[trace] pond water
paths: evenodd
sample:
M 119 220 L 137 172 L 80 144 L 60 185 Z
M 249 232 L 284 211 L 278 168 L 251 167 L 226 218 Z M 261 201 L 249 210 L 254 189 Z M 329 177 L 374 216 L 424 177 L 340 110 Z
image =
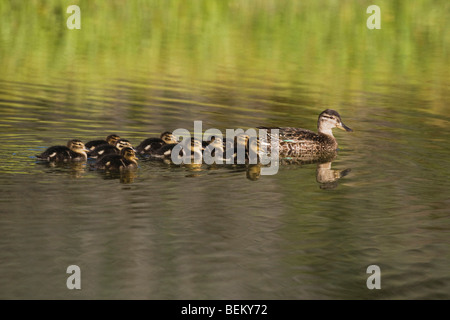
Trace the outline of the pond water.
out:
M 432 299 L 450 299 L 450 181 L 448 52 L 450 44 L 444 13 L 433 12 L 414 20 L 418 7 L 394 6 L 382 1 L 387 19 L 381 30 L 369 30 L 364 26 L 367 15 L 360 3 L 338 6 L 340 22 L 331 19 L 333 8 L 321 10 L 320 5 L 282 5 L 262 0 L 256 8 L 239 1 L 229 1 L 227 6 L 203 2 L 184 9 L 178 5 L 137 8 L 131 4 L 113 38 L 110 24 L 92 27 L 93 20 L 83 20 L 82 30 L 46 29 L 58 14 L 62 1 L 49 1 L 48 7 L 36 8 L 35 28 L 28 33 L 18 26 L 16 37 L 5 27 L 0 39 L 0 152 L 0 299 Z M 316 130 L 318 114 L 326 108 L 336 109 L 353 132 L 333 130 L 340 146 L 336 158 L 328 163 L 282 163 L 277 174 L 258 176 L 258 168 L 244 166 L 182 166 L 141 158 L 138 169 L 121 174 L 112 174 L 90 169 L 90 163 L 55 165 L 36 162 L 35 155 L 53 145 L 60 145 L 75 137 L 85 142 L 115 133 L 137 145 L 144 139 L 181 127 L 193 131 L 193 121 L 203 120 L 203 129 L 251 128 L 258 126 L 290 126 Z M 81 270 L 81 290 L 67 290 L 67 266 L 76 264 Z M 381 267 L 381 290 L 369 290 L 366 285 L 369 265 Z M 0 9 L 5 26 L 31 13 L 21 6 L 12 9 L 13 19 Z M 355 31 L 361 38 L 349 37 L 348 32 L 356 22 L 364 25 Z M 136 22 L 133 17 L 151 15 L 151 23 Z M 92 10 L 92 5 L 80 1 L 82 11 Z M 338 25 L 335 41 L 328 34 Z M 94 19 L 105 19 L 97 8 Z M 436 27 L 436 35 L 426 33 Z

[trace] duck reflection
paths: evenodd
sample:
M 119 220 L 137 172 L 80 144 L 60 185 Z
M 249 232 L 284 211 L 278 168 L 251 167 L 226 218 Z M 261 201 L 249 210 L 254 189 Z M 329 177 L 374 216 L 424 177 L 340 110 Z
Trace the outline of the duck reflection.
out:
M 339 170 L 335 170 L 331 169 L 332 162 L 327 162 L 325 163 L 318 163 L 316 171 L 316 180 L 320 185 L 320 189 L 335 189 L 338 185 L 338 180 L 347 175 L 352 169 Z
M 349 168 L 343 170 L 335 169 L 337 170 L 331 168 L 332 162 L 337 158 L 337 153 L 336 151 L 330 152 L 318 154 L 309 153 L 297 154 L 293 157 L 291 152 L 288 156 L 281 154 L 280 157 L 280 165 L 288 166 L 291 165 L 298 165 L 317 164 L 316 175 L 316 180 L 319 184 L 321 189 L 335 189 L 338 185 L 338 180 L 349 174 L 352 170 Z M 248 166 L 246 175 L 249 180 L 258 180 L 261 175 L 261 164 Z
M 305 153 L 301 154 L 280 154 L 279 163 L 280 167 L 308 165 L 316 164 L 316 179 L 320 189 L 333 189 L 337 187 L 340 179 L 348 175 L 352 169 L 332 169 L 332 164 L 337 156 L 337 151 L 332 153 L 312 154 Z M 220 174 L 223 170 L 235 172 L 240 174 L 245 172 L 245 177 L 251 181 L 255 181 L 263 179 L 261 172 L 265 166 L 259 162 L 255 164 L 212 164 L 210 165 L 193 163 L 189 164 L 176 165 L 170 159 L 152 160 L 145 159 L 143 165 L 156 166 L 160 166 L 157 171 L 163 171 L 167 169 L 176 170 L 181 169 L 186 171 L 186 177 L 200 177 L 210 173 Z M 95 162 L 88 162 L 87 164 L 83 162 L 45 162 L 37 161 L 37 163 L 43 164 L 53 172 L 67 172 L 73 178 L 80 178 L 86 175 L 87 172 L 97 171 L 102 178 L 107 180 L 112 179 L 116 179 L 125 184 L 130 184 L 134 182 L 138 176 L 140 168 L 132 167 L 128 167 L 122 170 L 99 170 L 95 168 Z

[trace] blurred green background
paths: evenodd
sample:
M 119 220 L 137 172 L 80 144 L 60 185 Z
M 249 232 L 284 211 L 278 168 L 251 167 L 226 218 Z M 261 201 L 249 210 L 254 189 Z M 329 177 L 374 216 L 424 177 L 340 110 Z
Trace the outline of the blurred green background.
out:
M 35 81 L 42 84 L 51 84 L 59 81 L 62 75 L 68 80 L 75 79 L 86 84 L 118 78 L 131 79 L 135 76 L 149 75 L 163 79 L 169 77 L 191 85 L 190 94 L 200 93 L 204 83 L 232 83 L 236 87 L 251 74 L 258 83 L 265 81 L 286 86 L 285 97 L 290 95 L 290 84 L 298 82 L 314 85 L 319 92 L 310 93 L 324 105 L 344 99 L 350 90 L 376 89 L 378 82 L 395 85 L 400 82 L 414 89 L 420 82 L 430 84 L 418 87 L 418 94 L 425 99 L 433 96 L 434 103 L 428 107 L 436 113 L 444 112 L 449 69 L 450 41 L 449 2 L 425 0 L 407 1 L 339 1 L 335 0 L 301 1 L 254 0 L 194 1 L 143 1 L 135 0 L 124 2 L 119 0 L 101 1 L 30 0 L 26 1 L 0 1 L 1 28 L 0 33 L 0 79 L 14 79 L 18 81 Z M 81 8 L 81 30 L 70 30 L 66 28 L 67 6 L 75 4 Z M 367 7 L 376 3 L 381 9 L 381 30 L 370 30 L 366 27 Z

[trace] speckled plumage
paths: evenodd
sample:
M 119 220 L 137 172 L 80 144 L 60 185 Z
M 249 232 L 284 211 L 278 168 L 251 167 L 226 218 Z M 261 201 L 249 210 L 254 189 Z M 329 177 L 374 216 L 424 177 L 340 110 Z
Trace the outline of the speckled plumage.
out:
M 318 120 L 318 133 L 306 129 L 291 127 L 257 127 L 260 129 L 268 129 L 268 144 L 273 137 L 274 133 L 269 130 L 275 129 L 279 129 L 279 154 L 285 157 L 296 157 L 309 154 L 314 155 L 325 153 L 330 153 L 336 151 L 338 144 L 330 129 L 337 127 L 347 131 L 353 131 L 342 123 L 340 115 L 334 110 L 327 109 L 320 114 Z M 270 145 L 267 145 L 269 150 Z

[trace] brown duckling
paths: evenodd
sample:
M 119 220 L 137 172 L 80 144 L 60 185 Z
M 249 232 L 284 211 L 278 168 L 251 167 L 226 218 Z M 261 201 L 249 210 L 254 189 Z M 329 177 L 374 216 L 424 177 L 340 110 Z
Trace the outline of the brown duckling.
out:
M 197 158 L 202 158 L 202 142 L 192 137 L 190 140 L 190 144 L 188 144 L 187 148 L 191 159 L 194 159 L 195 155 L 196 154 L 197 154 Z M 173 148 L 179 144 L 179 143 L 175 144 L 167 144 L 163 146 L 159 149 L 154 151 L 151 155 L 154 157 L 159 158 L 172 158 L 172 152 Z M 175 156 L 180 159 L 186 155 L 184 155 L 185 149 L 187 147 L 183 147 L 180 151 L 178 155 Z M 179 142 L 182 143 L 184 142 Z
M 174 144 L 178 143 L 177 139 L 175 137 L 171 132 L 167 131 L 161 134 L 160 138 L 150 138 L 146 139 L 139 144 L 136 149 L 137 153 L 142 154 L 151 154 L 162 147 L 163 146 L 167 144 Z
M 216 158 L 216 157 L 221 160 L 223 160 L 225 154 L 223 138 L 212 136 L 209 141 L 205 141 L 202 143 L 203 147 L 203 154 L 207 154 L 212 157 Z
M 97 147 L 101 145 L 109 144 L 114 146 L 115 144 L 120 138 L 119 136 L 115 134 L 110 134 L 112 135 L 108 135 L 105 140 L 96 140 L 90 141 L 85 144 L 85 147 L 91 151 L 92 151 Z
M 87 161 L 87 151 L 89 151 L 81 141 L 76 139 L 68 140 L 67 146 L 54 146 L 50 147 L 45 151 L 39 155 L 35 155 L 39 160 L 50 161 Z
M 133 148 L 127 147 L 121 148 L 120 154 L 108 154 L 98 159 L 94 166 L 96 169 L 109 170 L 118 170 L 120 171 L 126 169 L 133 168 L 137 168 L 138 164 L 138 159 Z
M 106 144 L 101 145 L 97 147 L 92 151 L 87 154 L 91 158 L 99 158 L 108 154 L 120 154 L 120 150 L 121 150 L 126 147 L 128 147 L 133 148 L 133 147 L 129 140 L 123 139 L 118 139 L 114 145 Z
M 257 161 L 257 157 L 259 149 L 259 144 L 257 139 L 251 139 L 248 135 L 244 134 L 239 134 L 235 137 L 233 142 L 227 141 L 226 144 L 226 159 L 232 163 L 237 164 L 243 164 L 249 161 L 253 162 Z

